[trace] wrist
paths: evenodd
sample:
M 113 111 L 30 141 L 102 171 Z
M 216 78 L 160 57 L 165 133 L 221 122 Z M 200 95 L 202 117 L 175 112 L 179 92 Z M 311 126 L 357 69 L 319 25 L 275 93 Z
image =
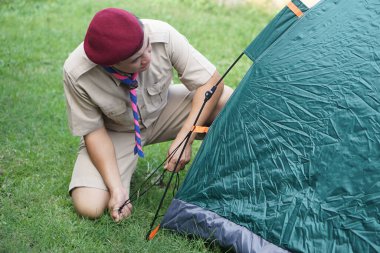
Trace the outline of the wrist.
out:
M 192 132 L 190 136 L 189 139 L 188 144 L 191 145 L 195 139 L 196 135 L 197 134 L 193 132 L 192 133 L 193 127 L 189 127 L 185 126 L 178 132 L 180 133 L 178 133 L 176 138 L 179 140 L 183 140 L 189 133 L 190 132 Z
M 108 189 L 111 195 L 113 195 L 121 192 L 124 191 L 124 188 L 121 183 L 119 184 L 113 185 L 110 187 L 108 187 Z

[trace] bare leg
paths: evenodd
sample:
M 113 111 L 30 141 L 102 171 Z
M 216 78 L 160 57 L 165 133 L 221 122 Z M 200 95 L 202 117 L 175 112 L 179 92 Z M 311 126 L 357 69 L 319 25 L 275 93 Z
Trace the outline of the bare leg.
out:
M 110 197 L 108 192 L 100 189 L 95 188 L 83 187 L 73 188 L 71 194 L 74 206 L 78 214 L 82 216 L 87 218 L 94 219 L 99 218 L 104 212 L 107 207 Z
M 226 85 L 225 84 L 223 92 L 208 122 L 208 124 L 211 124 L 222 109 L 225 105 L 228 100 L 232 94 L 233 93 L 233 89 L 230 87 Z

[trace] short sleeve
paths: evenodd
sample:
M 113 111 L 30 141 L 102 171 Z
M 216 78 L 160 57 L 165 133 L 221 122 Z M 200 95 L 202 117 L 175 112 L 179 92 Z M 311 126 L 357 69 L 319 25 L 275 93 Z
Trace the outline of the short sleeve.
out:
M 69 75 L 64 70 L 64 90 L 66 99 L 67 111 L 68 120 L 70 129 L 72 134 L 76 136 L 83 136 L 95 130 L 100 128 L 104 125 L 101 111 L 91 100 L 91 99 L 88 95 L 77 83 L 73 82 Z
M 180 81 L 190 90 L 194 90 L 203 85 L 209 80 L 216 71 L 216 67 L 204 56 L 191 45 L 185 37 L 173 28 L 171 26 L 170 32 L 170 36 L 168 45 L 167 45 L 169 53 L 170 58 L 174 67 L 178 73 Z

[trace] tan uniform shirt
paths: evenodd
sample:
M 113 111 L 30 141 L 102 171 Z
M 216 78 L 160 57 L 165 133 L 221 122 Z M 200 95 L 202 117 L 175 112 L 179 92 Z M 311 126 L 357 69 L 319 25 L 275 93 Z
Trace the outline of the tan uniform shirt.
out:
M 64 87 L 66 98 L 69 124 L 72 134 L 78 136 L 83 136 L 103 126 L 110 130 L 117 131 L 134 131 L 133 117 L 128 90 L 116 79 L 109 74 L 100 66 L 90 61 L 85 54 L 82 42 L 70 55 L 64 65 Z M 144 29 L 148 35 L 152 46 L 151 61 L 149 69 L 139 74 L 138 80 L 139 84 L 137 91 L 141 128 L 148 128 L 156 120 L 167 103 L 168 89 L 172 83 L 173 67 L 177 71 L 181 82 L 190 90 L 194 90 L 206 83 L 214 73 L 216 69 L 208 60 L 189 44 L 185 37 L 168 24 L 160 21 L 143 19 Z

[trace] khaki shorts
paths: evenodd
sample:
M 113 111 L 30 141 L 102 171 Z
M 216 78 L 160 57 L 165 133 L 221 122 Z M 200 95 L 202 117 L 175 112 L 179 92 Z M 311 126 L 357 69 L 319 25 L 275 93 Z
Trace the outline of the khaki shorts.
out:
M 160 115 L 158 119 L 153 125 L 146 129 L 141 129 L 142 142 L 143 146 L 166 141 L 174 139 L 185 121 L 191 109 L 192 100 L 194 93 L 189 91 L 182 85 L 175 85 L 170 87 L 168 97 L 168 103 Z M 131 178 L 135 170 L 137 164 L 138 156 L 133 153 L 135 142 L 134 132 L 123 132 L 107 131 L 113 143 L 115 150 L 118 166 L 123 184 L 129 195 L 130 184 Z M 88 187 L 107 190 L 102 178 L 98 171 L 93 164 L 87 152 L 87 150 L 82 140 L 81 145 L 77 159 L 75 163 L 69 188 L 69 192 L 77 187 Z

